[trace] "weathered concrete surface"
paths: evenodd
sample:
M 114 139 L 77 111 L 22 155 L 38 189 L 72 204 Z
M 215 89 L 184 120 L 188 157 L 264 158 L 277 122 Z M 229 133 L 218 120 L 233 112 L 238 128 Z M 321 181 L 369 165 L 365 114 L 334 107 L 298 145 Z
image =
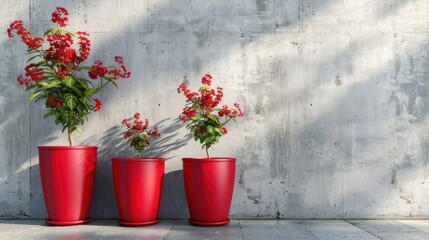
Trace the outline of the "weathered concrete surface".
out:
M 109 89 L 98 96 L 103 100 L 103 111 L 92 115 L 85 129 L 85 134 L 77 138 L 80 144 L 100 146 L 96 185 L 91 216 L 95 218 L 117 218 L 109 160 L 116 156 L 131 156 L 131 152 L 119 137 L 120 121 L 138 111 L 161 127 L 164 135 L 146 155 L 168 157 L 165 189 L 160 214 L 161 218 L 186 218 L 188 213 L 181 178 L 181 156 L 204 156 L 199 145 L 190 139 L 184 126 L 176 120 L 185 100 L 175 92 L 181 81 L 188 81 L 195 89 L 203 73 L 210 72 L 215 78 L 215 83 L 224 86 L 226 103 L 241 102 L 246 114 L 238 126 L 231 126 L 230 131 L 215 148 L 214 156 L 234 156 L 238 159 L 235 191 L 230 218 L 403 218 L 426 217 L 429 210 L 429 138 L 428 114 L 429 110 L 428 13 L 428 0 L 378 1 L 241 0 L 233 1 L 153 1 L 60 1 L 55 5 L 49 1 L 35 0 L 2 1 L 0 24 L 1 37 L 0 72 L 0 216 L 4 218 L 17 217 L 46 218 L 38 171 L 37 145 L 67 144 L 66 138 L 51 121 L 41 120 L 44 110 L 40 104 L 25 104 L 26 95 L 14 80 L 24 67 L 24 49 L 17 39 L 8 40 L 4 32 L 11 20 L 21 18 L 39 35 L 50 23 L 50 14 L 57 5 L 65 6 L 71 13 L 70 24 L 76 30 L 90 31 L 93 49 L 90 61 L 100 58 L 106 61 L 116 55 L 123 55 L 132 73 L 132 79 L 121 81 L 121 92 Z

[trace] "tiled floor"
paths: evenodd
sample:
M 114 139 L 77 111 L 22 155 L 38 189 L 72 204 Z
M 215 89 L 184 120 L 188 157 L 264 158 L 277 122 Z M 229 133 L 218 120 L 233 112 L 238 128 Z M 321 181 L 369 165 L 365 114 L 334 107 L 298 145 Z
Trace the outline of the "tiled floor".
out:
M 397 240 L 401 239 L 422 240 L 429 239 L 429 220 L 308 220 L 234 220 L 228 225 L 220 227 L 197 227 L 189 225 L 186 221 L 165 220 L 155 225 L 143 227 L 120 227 L 115 220 L 94 220 L 89 224 L 65 227 L 56 227 L 48 226 L 41 220 L 1 220 L 0 225 L 0 239 L 21 239 L 68 240 L 99 239 L 150 240 L 163 239 L 192 240 L 201 239 L 224 240 L 247 239 L 251 240 L 262 239 L 272 240 L 277 239 L 308 239 L 313 240 L 366 239 L 371 240 L 376 239 Z

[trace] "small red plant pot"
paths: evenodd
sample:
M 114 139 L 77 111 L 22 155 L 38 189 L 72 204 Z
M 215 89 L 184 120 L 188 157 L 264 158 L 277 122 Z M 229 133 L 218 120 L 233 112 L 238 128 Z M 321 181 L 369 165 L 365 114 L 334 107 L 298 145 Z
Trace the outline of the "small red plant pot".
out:
M 91 221 L 88 216 L 91 202 L 95 178 L 96 170 L 97 150 L 97 146 L 39 146 L 39 164 L 44 198 L 48 214 L 47 224 L 59 226 L 82 224 Z
M 112 166 L 114 185 L 119 213 L 119 224 L 126 226 L 142 226 L 155 224 L 159 222 L 157 217 L 161 199 L 165 167 L 165 158 L 112 158 Z
M 228 224 L 229 222 L 228 216 L 232 199 L 234 186 L 235 174 L 235 170 L 236 158 L 183 158 L 183 173 L 188 206 L 191 218 L 189 220 L 190 224 L 202 226 L 218 226 Z

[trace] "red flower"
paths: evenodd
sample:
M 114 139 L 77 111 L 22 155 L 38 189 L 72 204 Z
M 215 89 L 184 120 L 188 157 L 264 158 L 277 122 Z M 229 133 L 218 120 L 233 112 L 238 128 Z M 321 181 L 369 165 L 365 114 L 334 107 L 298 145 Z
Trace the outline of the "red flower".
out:
M 183 110 L 182 114 L 178 118 L 184 122 L 188 121 L 188 120 L 196 115 L 196 109 L 190 109 L 189 107 L 185 107 Z
M 228 132 L 227 128 L 224 127 L 223 126 L 222 131 L 224 135 L 228 133 Z
M 45 79 L 44 75 L 44 69 L 39 68 L 38 69 L 34 63 L 28 64 L 25 68 L 26 73 L 25 76 L 30 77 L 32 81 L 40 81 Z
M 216 105 L 220 102 L 216 101 L 216 95 L 214 90 L 213 89 L 209 90 L 204 89 L 200 91 L 201 95 L 201 105 L 207 108 L 212 108 L 216 106 Z
M 127 125 L 125 126 L 130 127 L 131 125 L 132 124 L 128 122 L 127 119 L 124 119 L 122 122 L 122 124 Z
M 121 70 L 122 70 L 119 76 L 123 78 L 130 78 L 131 72 L 130 72 L 126 69 L 125 65 L 121 65 Z
M 160 136 L 160 134 L 157 128 L 155 126 L 155 128 L 151 130 L 146 134 L 149 136 L 156 136 L 156 137 Z
M 115 56 L 114 58 L 115 62 L 121 65 L 125 64 L 124 63 L 123 57 L 121 56 Z
M 211 81 L 212 77 L 210 74 L 205 74 L 202 78 L 201 80 L 203 84 L 205 84 L 209 86 L 211 85 Z
M 143 126 L 139 124 L 135 125 L 131 128 L 134 130 L 138 131 L 142 131 L 143 130 Z
M 134 118 L 139 119 L 140 119 L 141 114 L 139 113 L 135 113 L 134 116 Z
M 59 23 L 57 24 L 61 27 L 65 27 L 68 20 L 67 16 L 69 15 L 68 11 L 64 8 L 62 7 L 58 7 L 55 9 L 57 10 L 52 13 L 52 19 L 51 19 L 53 23 Z
M 134 134 L 130 131 L 126 131 L 124 134 L 124 138 L 126 139 L 132 136 Z
M 32 85 L 32 82 L 30 78 L 22 78 L 21 74 L 19 77 L 18 75 L 17 82 L 21 85 L 26 85 L 24 86 L 28 87 Z
M 244 113 L 241 109 L 239 104 L 237 103 L 236 103 L 233 105 L 237 108 L 238 112 L 239 113 L 235 112 L 237 113 L 233 115 L 235 115 L 241 117 L 245 116 L 244 115 Z
M 107 67 L 103 66 L 103 63 L 99 60 L 98 60 L 94 62 L 95 63 L 91 66 L 91 70 L 88 73 L 89 77 L 92 79 L 96 79 L 100 76 L 101 77 L 105 76 L 109 71 Z
M 231 113 L 231 111 L 227 105 L 224 105 L 220 111 L 218 113 L 219 116 L 222 117 L 226 115 L 227 116 L 229 116 Z
M 177 88 L 178 93 L 185 92 L 186 92 L 187 88 L 187 87 L 186 83 L 182 83 L 182 85 L 181 83 L 178 89 Z
M 90 53 L 90 41 L 87 37 L 90 35 L 88 33 L 80 31 L 77 32 L 77 33 L 79 41 L 78 40 L 79 50 L 79 56 L 76 57 L 76 63 L 78 64 L 86 60 L 88 57 Z
M 53 96 L 49 96 L 48 99 L 47 103 L 47 107 L 49 107 L 54 108 L 63 106 L 63 100 L 60 98 L 56 98 Z
M 95 104 L 94 108 L 95 106 L 94 112 L 96 112 L 100 110 L 101 110 L 102 106 L 102 105 L 101 101 L 97 98 L 94 98 Z
M 68 68 L 66 68 L 60 65 L 60 66 L 57 67 L 57 70 L 56 75 L 62 79 L 63 80 L 65 76 L 70 76 L 70 69 Z
M 44 41 L 44 39 L 42 38 L 35 38 L 31 37 L 31 33 L 23 26 L 23 21 L 21 20 L 17 20 L 13 22 L 12 22 L 10 26 L 7 30 L 9 38 L 13 38 L 13 31 L 16 31 L 17 35 L 19 35 L 20 36 L 22 41 L 26 44 L 29 49 L 36 49 L 40 48 Z
M 52 63 L 56 63 L 59 62 L 64 65 L 69 65 L 74 66 L 78 65 L 80 60 L 80 56 L 78 57 L 75 50 L 72 46 L 74 41 L 72 35 L 68 33 L 62 34 L 57 33 L 53 34 L 48 34 L 47 37 L 50 47 L 46 51 L 45 60 Z

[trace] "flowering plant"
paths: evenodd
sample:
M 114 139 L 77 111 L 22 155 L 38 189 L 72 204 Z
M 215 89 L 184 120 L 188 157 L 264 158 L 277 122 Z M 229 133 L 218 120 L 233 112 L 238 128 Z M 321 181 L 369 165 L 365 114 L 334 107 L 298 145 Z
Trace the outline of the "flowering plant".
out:
M 223 90 L 220 86 L 215 89 L 211 87 L 212 77 L 210 74 L 205 74 L 201 79 L 203 86 L 199 88 L 198 92 L 192 92 L 184 82 L 178 87 L 178 93 L 183 93 L 186 98 L 187 103 L 182 113 L 178 118 L 184 122 L 190 122 L 185 126 L 193 133 L 195 141 L 199 140 L 206 152 L 208 158 L 210 158 L 208 149 L 218 142 L 220 137 L 228 133 L 227 128 L 223 127 L 232 119 L 235 123 L 237 117 L 242 117 L 244 114 L 238 103 L 234 104 L 235 109 L 232 109 L 226 105 L 220 108 L 219 106 L 222 100 L 223 94 Z
M 127 118 L 122 121 L 122 124 L 126 126 L 126 130 L 124 133 L 124 139 L 127 139 L 131 147 L 138 153 L 138 157 L 140 158 L 141 152 L 147 147 L 151 145 L 149 140 L 153 137 L 159 137 L 160 134 L 157 128 L 149 129 L 149 122 L 146 118 L 143 123 L 140 113 L 135 113 L 134 118 L 130 119 L 130 123 Z
M 17 34 L 28 47 L 27 53 L 31 55 L 25 68 L 25 76 L 19 75 L 17 80 L 20 85 L 25 85 L 27 91 L 33 91 L 28 100 L 37 102 L 44 99 L 47 112 L 44 117 L 55 116 L 55 124 L 61 124 L 63 133 L 67 129 L 70 146 L 74 145 L 72 134 L 75 131 L 81 132 L 79 125 L 83 125 L 88 116 L 92 111 L 96 112 L 100 110 L 102 106 L 101 100 L 92 96 L 109 84 L 119 87 L 115 81 L 119 78 L 130 78 L 130 73 L 125 66 L 123 58 L 119 56 L 115 57 L 115 66 L 104 66 L 101 61 L 97 61 L 91 66 L 83 66 L 82 64 L 88 57 L 90 53 L 90 42 L 88 33 L 80 31 L 74 33 L 63 29 L 67 24 L 69 12 L 64 8 L 58 6 L 52 14 L 52 22 L 57 23 L 57 27 L 45 31 L 43 37 L 33 37 L 29 30 L 24 27 L 22 20 L 13 21 L 7 31 L 10 38 Z M 86 71 L 90 79 L 99 81 L 97 85 L 92 81 L 77 74 L 82 71 Z

